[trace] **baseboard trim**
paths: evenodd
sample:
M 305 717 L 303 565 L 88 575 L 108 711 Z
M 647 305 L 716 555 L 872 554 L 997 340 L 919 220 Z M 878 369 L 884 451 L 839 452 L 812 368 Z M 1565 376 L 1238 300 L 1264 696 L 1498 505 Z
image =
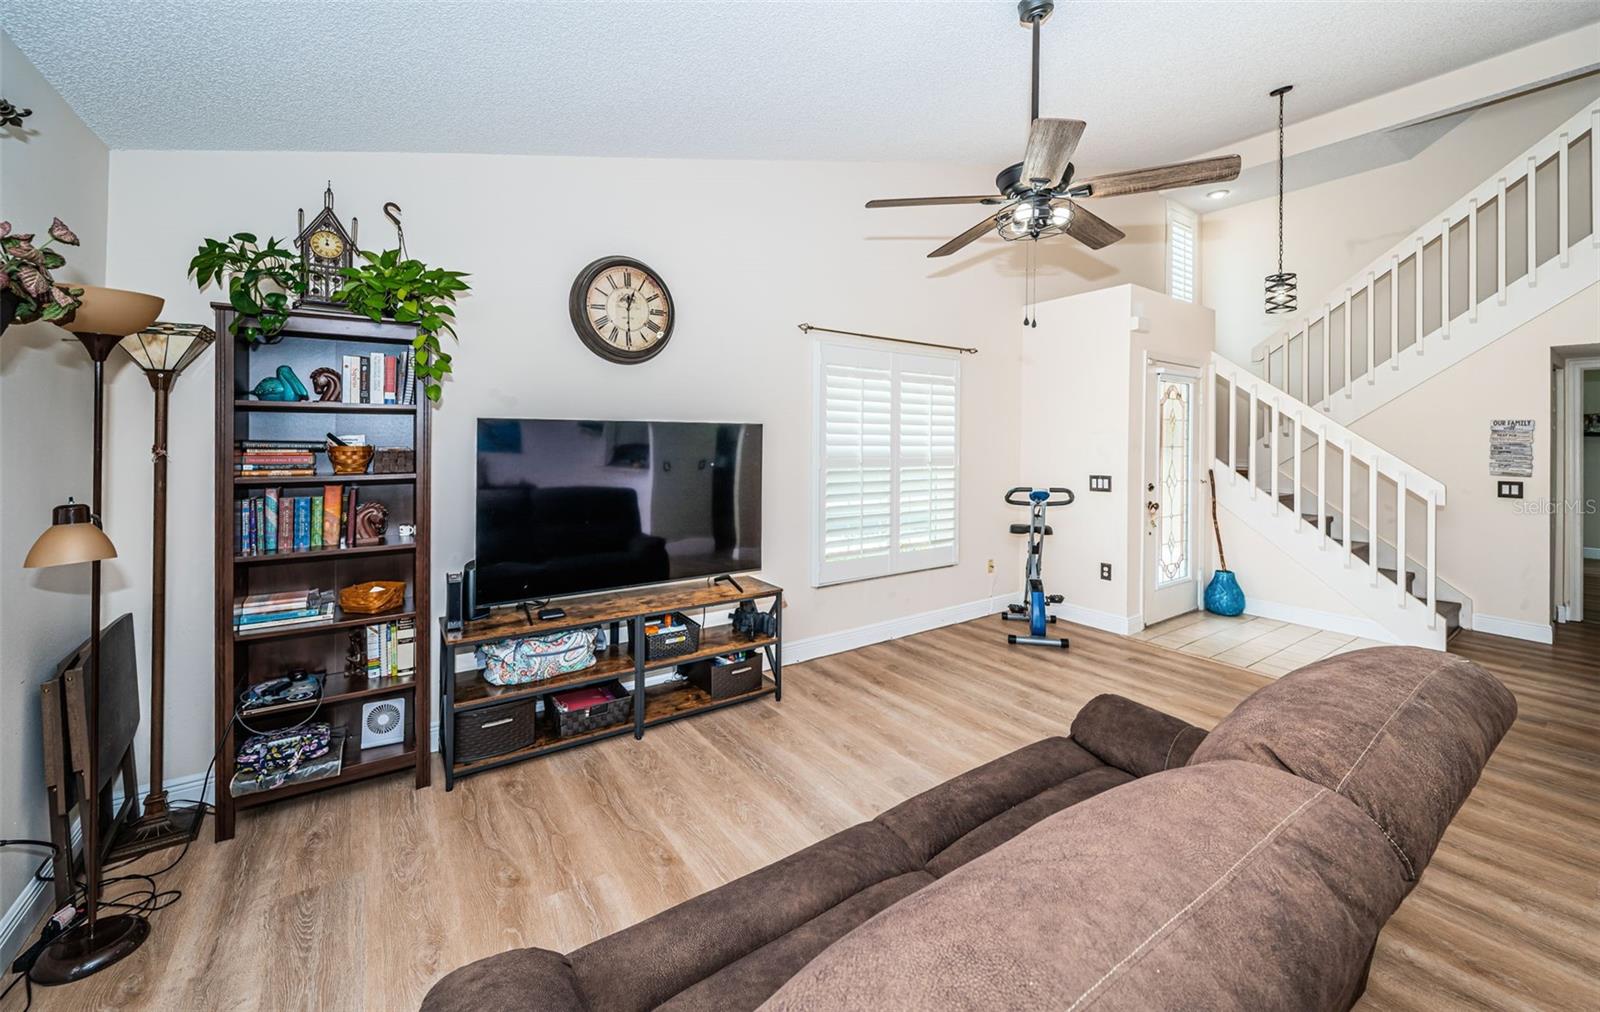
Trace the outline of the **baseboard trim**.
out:
M 1585 546 L 1582 550 L 1583 558 L 1587 560 L 1600 560 L 1600 547 L 1589 547 Z
M 1475 612 L 1472 627 L 1474 632 L 1520 639 L 1547 645 L 1553 644 L 1553 628 L 1550 624 L 1511 619 Z
M 799 663 L 983 617 L 1002 611 L 1015 595 L 999 595 L 830 633 L 785 642 L 784 663 Z
M 1247 597 L 1245 612 L 1258 617 L 1293 623 L 1299 625 L 1366 638 L 1385 643 L 1399 643 L 1392 632 L 1373 620 L 1363 617 L 1346 615 Z

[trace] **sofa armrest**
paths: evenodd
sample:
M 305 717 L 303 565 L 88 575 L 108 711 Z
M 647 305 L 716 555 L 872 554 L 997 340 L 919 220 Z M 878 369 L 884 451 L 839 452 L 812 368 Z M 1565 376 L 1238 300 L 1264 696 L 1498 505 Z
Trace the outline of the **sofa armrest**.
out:
M 546 1012 L 587 1012 L 588 1006 L 584 999 L 569 961 L 565 956 L 546 949 L 526 948 L 507 951 L 477 960 L 453 971 L 435 983 L 422 1002 L 421 1012 L 478 1012 L 492 1009 L 501 1012 L 524 1009 Z
M 1091 700 L 1079 711 L 1071 726 L 1072 739 L 1104 762 L 1138 777 L 1182 766 L 1206 735 L 1204 731 L 1177 718 L 1118 695 L 1102 694 Z

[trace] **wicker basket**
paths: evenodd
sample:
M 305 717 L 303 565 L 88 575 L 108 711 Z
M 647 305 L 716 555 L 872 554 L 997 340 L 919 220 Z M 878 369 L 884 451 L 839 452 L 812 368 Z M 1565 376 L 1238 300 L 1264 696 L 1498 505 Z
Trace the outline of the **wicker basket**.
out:
M 611 690 L 615 698 L 605 703 L 597 704 L 586 709 L 573 709 L 562 712 L 547 696 L 545 705 L 546 717 L 553 734 L 560 739 L 624 723 L 630 719 L 632 711 L 632 694 L 625 689 L 620 681 L 614 680 L 599 686 Z
M 396 610 L 404 604 L 406 588 L 405 582 L 373 581 L 344 588 L 339 593 L 339 604 L 342 611 L 353 614 L 369 614 L 374 615 Z
M 756 691 L 762 686 L 763 656 L 759 650 L 747 651 L 744 659 L 736 660 L 725 657 L 718 657 L 687 665 L 680 669 L 691 684 L 705 692 L 714 700 L 724 699 Z
M 364 474 L 375 452 L 371 445 L 340 445 L 329 442 L 326 451 L 335 474 L 342 475 Z
M 645 657 L 647 661 L 666 659 L 692 653 L 698 649 L 701 629 L 700 624 L 682 612 L 671 612 L 656 620 L 647 619 L 644 625 L 681 625 L 684 629 L 669 633 L 645 633 Z
M 500 755 L 534 745 L 537 735 L 536 700 L 529 698 L 457 712 L 455 716 L 455 754 L 457 762 L 467 763 Z

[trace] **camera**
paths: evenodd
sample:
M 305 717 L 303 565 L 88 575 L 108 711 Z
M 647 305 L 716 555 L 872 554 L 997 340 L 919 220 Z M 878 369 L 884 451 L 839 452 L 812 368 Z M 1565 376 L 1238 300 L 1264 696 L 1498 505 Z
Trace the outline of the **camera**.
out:
M 744 601 L 729 615 L 734 633 L 750 639 L 777 635 L 777 614 L 759 610 L 752 601 Z

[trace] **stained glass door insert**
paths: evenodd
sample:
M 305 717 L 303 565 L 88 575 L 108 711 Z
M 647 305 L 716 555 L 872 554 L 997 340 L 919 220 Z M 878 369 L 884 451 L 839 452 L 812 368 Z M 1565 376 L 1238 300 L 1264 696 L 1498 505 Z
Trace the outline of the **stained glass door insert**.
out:
M 1165 375 L 1157 379 L 1159 432 L 1157 471 L 1159 511 L 1156 516 L 1158 549 L 1157 564 L 1158 585 L 1163 586 L 1191 579 L 1190 535 L 1193 519 L 1191 512 L 1193 383 L 1187 379 Z

